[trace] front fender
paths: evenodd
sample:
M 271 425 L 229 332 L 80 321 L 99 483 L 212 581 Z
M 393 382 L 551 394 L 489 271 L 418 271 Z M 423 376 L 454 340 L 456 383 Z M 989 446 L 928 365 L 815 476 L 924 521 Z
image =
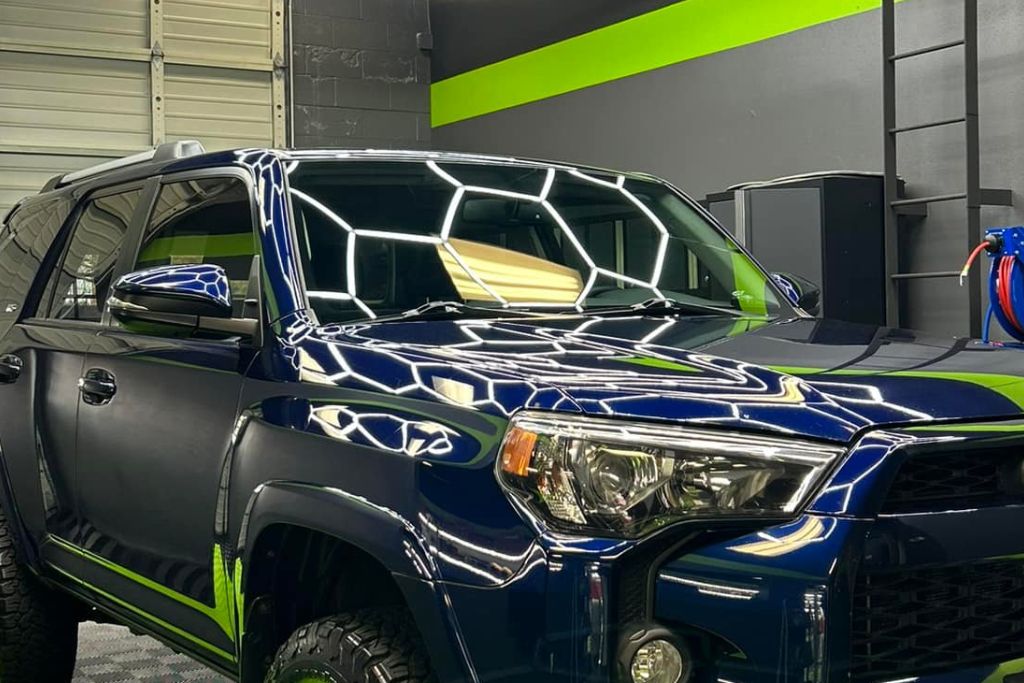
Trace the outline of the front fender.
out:
M 411 523 L 396 511 L 336 488 L 286 481 L 275 481 L 259 486 L 249 501 L 238 543 L 238 551 L 242 572 L 240 587 L 243 596 L 252 566 L 252 552 L 261 534 L 274 525 L 285 524 L 307 528 L 333 537 L 357 547 L 375 559 L 392 574 L 414 618 L 430 654 L 432 665 L 441 680 L 459 683 L 477 681 L 456 616 L 450 607 L 451 600 L 427 549 L 426 543 Z
M 424 542 L 413 525 L 398 512 L 336 488 L 296 482 L 278 481 L 260 485 L 251 497 L 237 544 L 237 552 L 247 569 L 254 542 L 263 531 L 276 524 L 286 524 L 307 528 L 342 540 L 366 552 L 392 573 L 432 581 L 440 579 Z

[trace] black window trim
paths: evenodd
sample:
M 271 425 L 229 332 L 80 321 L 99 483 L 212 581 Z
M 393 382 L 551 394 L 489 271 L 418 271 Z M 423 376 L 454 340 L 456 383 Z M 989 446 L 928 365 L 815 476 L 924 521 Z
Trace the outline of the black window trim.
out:
M 234 178 L 242 180 L 246 188 L 250 206 L 251 224 L 257 255 L 263 263 L 263 246 L 258 229 L 259 221 L 258 209 L 255 199 L 255 185 L 251 175 L 242 169 L 228 166 L 191 170 L 155 176 L 147 179 L 147 189 L 139 204 L 139 208 L 144 207 L 144 212 L 141 216 L 136 213 L 133 217 L 132 224 L 115 268 L 114 281 L 124 275 L 133 271 L 142 247 L 142 240 L 153 213 L 160 190 L 167 185 L 199 179 Z M 108 311 L 104 310 L 100 329 L 136 336 L 152 336 L 158 338 L 164 338 L 159 335 L 144 335 L 126 330 L 116 325 Z M 192 342 L 200 343 L 223 344 L 223 340 L 207 339 L 191 339 Z M 259 303 L 261 322 L 265 318 L 262 301 Z

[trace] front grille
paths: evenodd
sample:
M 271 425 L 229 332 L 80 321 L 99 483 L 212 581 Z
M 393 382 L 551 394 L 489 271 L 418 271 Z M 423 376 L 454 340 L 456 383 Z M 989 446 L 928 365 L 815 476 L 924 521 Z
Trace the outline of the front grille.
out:
M 861 574 L 856 581 L 853 605 L 851 667 L 852 680 L 858 682 L 879 681 L 951 670 L 960 667 L 998 662 L 1024 656 L 1024 560 L 994 560 L 964 565 L 893 572 Z
M 902 464 L 891 486 L 882 509 L 886 513 L 905 513 L 957 508 L 993 506 L 1024 502 L 1024 485 L 1021 478 L 1022 452 L 1020 448 L 989 449 L 915 454 Z

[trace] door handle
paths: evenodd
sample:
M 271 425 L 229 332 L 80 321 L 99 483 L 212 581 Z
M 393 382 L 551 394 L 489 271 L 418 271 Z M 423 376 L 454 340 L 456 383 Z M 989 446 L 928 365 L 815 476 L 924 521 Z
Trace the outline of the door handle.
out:
M 112 374 L 105 370 L 94 368 L 87 371 L 78 381 L 78 386 L 84 402 L 90 405 L 102 405 L 110 402 L 116 393 L 116 383 L 115 378 Z
M 17 356 L 12 354 L 5 354 L 0 357 L 0 383 L 7 384 L 14 383 L 19 377 L 22 370 L 23 364 L 22 360 Z
M 12 384 L 17 381 L 18 377 L 22 376 L 22 359 L 11 353 L 4 353 L 0 358 L 0 384 Z

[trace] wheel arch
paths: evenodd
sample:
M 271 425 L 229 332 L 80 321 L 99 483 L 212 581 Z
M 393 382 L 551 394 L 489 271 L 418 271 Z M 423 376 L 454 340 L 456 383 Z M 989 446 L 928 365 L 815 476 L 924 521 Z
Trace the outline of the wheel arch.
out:
M 245 683 L 260 681 L 266 669 L 268 650 L 275 650 L 290 634 L 281 635 L 281 629 L 302 625 L 289 622 L 274 605 L 283 573 L 292 576 L 293 569 L 282 568 L 286 561 L 279 552 L 294 552 L 302 543 L 309 553 L 330 554 L 345 558 L 343 571 L 331 575 L 334 580 L 353 577 L 367 589 L 364 598 L 379 598 L 393 605 L 397 599 L 410 611 L 427 646 L 432 662 L 442 681 L 475 681 L 455 618 L 451 612 L 436 571 L 425 544 L 413 525 L 398 513 L 338 489 L 291 481 L 272 481 L 259 486 L 250 498 L 238 541 L 235 566 L 241 639 L 241 680 Z M 327 615 L 304 609 L 290 599 L 287 607 L 306 617 L 319 618 Z M 322 591 L 324 586 L 303 586 L 304 590 Z M 299 584 L 309 580 L 309 574 L 299 574 Z

